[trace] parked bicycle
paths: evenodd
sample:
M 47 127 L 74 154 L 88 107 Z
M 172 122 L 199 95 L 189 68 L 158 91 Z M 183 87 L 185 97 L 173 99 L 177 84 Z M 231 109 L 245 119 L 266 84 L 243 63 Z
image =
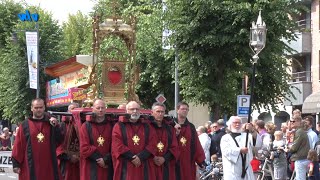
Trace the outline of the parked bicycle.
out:
M 257 176 L 257 180 L 270 180 L 270 179 L 274 180 L 273 166 L 273 162 L 270 158 L 270 152 L 268 151 L 259 151 L 258 154 L 258 159 L 263 162 L 262 163 L 259 168 L 259 170 L 254 174 Z
M 213 162 L 209 165 L 207 166 L 205 170 L 200 173 L 201 174 L 200 179 L 201 180 L 223 180 L 223 173 L 222 162 L 220 161 L 216 162 Z

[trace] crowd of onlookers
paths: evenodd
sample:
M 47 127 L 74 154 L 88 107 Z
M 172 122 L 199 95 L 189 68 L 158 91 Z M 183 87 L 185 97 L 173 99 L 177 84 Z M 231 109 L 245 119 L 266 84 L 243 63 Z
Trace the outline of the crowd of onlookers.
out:
M 10 131 L 8 127 L 4 127 L 0 133 L 0 151 L 11 151 L 13 146 L 14 138 L 15 140 L 16 132 L 18 131 L 19 127 L 17 127 L 15 131 L 11 132 Z M 0 172 L 4 172 L 4 169 L 2 168 L 0 168 Z
M 299 110 L 294 110 L 291 119 L 281 124 L 281 127 L 277 127 L 273 122 L 265 122 L 262 120 L 254 120 L 251 124 L 255 133 L 259 135 L 259 139 L 261 139 L 262 145 L 259 149 L 253 149 L 254 157 L 251 165 L 254 166 L 258 161 L 258 165 L 264 162 L 260 157 L 261 154 L 268 154 L 268 158 L 272 161 L 273 173 L 274 179 L 281 180 L 290 179 L 293 173 L 297 180 L 304 179 L 320 179 L 319 174 L 320 135 L 318 130 L 320 130 L 320 123 L 315 123 L 315 120 L 312 116 L 306 116 L 302 118 L 301 111 Z M 215 122 L 207 121 L 204 126 L 199 126 L 197 129 L 200 141 L 205 153 L 207 163 L 222 157 L 220 146 L 221 138 L 228 132 L 228 128 L 225 127 L 225 123 L 223 119 L 220 119 Z M 259 167 L 252 167 L 253 171 L 259 170 Z

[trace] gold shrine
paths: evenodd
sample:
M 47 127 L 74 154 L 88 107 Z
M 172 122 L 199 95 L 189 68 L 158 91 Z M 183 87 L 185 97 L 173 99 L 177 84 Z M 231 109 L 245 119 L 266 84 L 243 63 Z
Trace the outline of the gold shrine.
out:
M 90 100 L 102 96 L 107 103 L 116 104 L 121 104 L 127 101 L 131 101 L 133 100 L 139 102 L 139 99 L 135 92 L 135 87 L 139 79 L 139 69 L 136 60 L 136 17 L 131 17 L 124 21 L 121 17 L 114 15 L 103 20 L 99 16 L 95 16 L 93 20 L 93 47 L 92 45 L 93 55 L 92 61 L 93 66 L 89 78 L 89 83 L 92 88 Z M 125 45 L 125 48 L 120 48 L 115 45 L 109 45 L 105 48 L 103 45 L 104 40 L 111 37 L 115 37 L 123 41 Z M 126 93 L 128 97 L 124 97 Z

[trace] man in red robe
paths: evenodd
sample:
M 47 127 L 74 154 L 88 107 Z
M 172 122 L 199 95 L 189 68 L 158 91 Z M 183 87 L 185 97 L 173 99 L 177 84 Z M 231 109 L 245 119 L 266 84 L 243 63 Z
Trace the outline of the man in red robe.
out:
M 79 153 L 80 149 L 79 138 L 79 132 L 78 127 L 75 122 L 72 116 L 65 116 L 63 117 L 62 118 L 61 129 L 63 129 L 64 135 L 64 140 L 62 144 L 57 148 L 57 152 L 58 164 L 62 175 L 62 179 L 65 180 L 80 180 L 79 159 L 80 154 Z M 71 112 L 74 108 L 78 108 L 80 106 L 76 103 L 71 103 L 68 107 L 68 112 Z
M 177 106 L 177 115 L 178 115 L 175 127 L 176 129 L 179 147 L 180 149 L 180 158 L 176 165 L 176 170 L 177 180 L 196 180 L 196 162 L 200 168 L 204 168 L 206 164 L 205 161 L 205 155 L 197 135 L 195 127 L 192 123 L 188 121 L 187 116 L 189 109 L 189 105 L 184 102 L 179 102 Z
M 19 174 L 19 180 L 61 180 L 61 175 L 58 168 L 56 156 L 56 144 L 60 144 L 63 138 L 61 134 L 57 119 L 54 118 L 45 113 L 45 104 L 43 100 L 39 98 L 32 100 L 31 107 L 32 115 L 33 116 L 22 122 L 20 126 L 14 143 L 14 147 L 12 153 L 13 171 Z
M 157 149 L 155 157 L 153 158 L 155 167 L 155 171 L 157 180 L 176 180 L 175 168 L 175 164 L 178 159 L 179 155 L 179 149 L 176 137 L 176 133 L 174 128 L 168 124 L 168 123 L 164 118 L 166 108 L 164 104 L 156 102 L 152 107 L 152 117 L 151 122 L 153 129 L 156 133 L 157 145 L 156 144 Z
M 93 102 L 93 106 L 92 113 L 93 111 L 92 119 L 82 124 L 80 132 L 80 180 L 96 180 L 100 179 L 107 180 L 112 180 L 113 176 L 113 169 L 111 157 L 111 144 L 112 136 L 111 138 L 112 128 L 112 123 L 105 118 L 106 108 L 105 102 L 101 99 L 97 99 Z
M 123 116 L 119 117 L 119 121 L 114 127 L 112 134 L 112 158 L 114 162 L 114 180 L 155 180 L 156 178 L 153 162 L 153 158 L 156 152 L 156 136 L 155 132 L 151 129 L 150 125 L 141 118 L 140 117 L 140 106 L 136 101 L 132 101 L 127 104 L 126 108 L 126 112 L 130 115 L 128 118 Z

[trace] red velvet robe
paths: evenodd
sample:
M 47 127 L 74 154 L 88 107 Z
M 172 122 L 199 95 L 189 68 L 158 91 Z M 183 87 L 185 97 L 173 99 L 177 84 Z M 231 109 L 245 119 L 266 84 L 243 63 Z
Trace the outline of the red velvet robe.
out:
M 64 140 L 63 142 L 57 149 L 58 165 L 60 169 L 62 176 L 63 180 L 80 180 L 80 167 L 79 162 L 73 163 L 70 161 L 71 155 L 75 154 L 79 157 L 80 149 L 79 151 L 80 146 L 79 142 L 78 127 L 75 123 L 74 119 L 73 118 L 68 116 L 69 117 L 63 117 L 62 120 L 63 122 L 61 126 L 63 127 L 64 133 Z
M 113 140 L 112 143 L 112 157 L 114 165 L 114 180 L 120 180 L 124 179 L 129 180 L 156 180 L 153 162 L 153 158 L 156 152 L 156 138 L 155 132 L 151 129 L 150 125 L 144 122 L 141 118 L 135 123 L 128 122 L 124 117 L 120 117 L 118 123 L 114 127 L 112 135 Z M 131 160 L 134 155 L 140 156 L 141 164 L 139 167 L 135 167 Z M 133 138 L 135 134 L 139 137 L 139 141 L 134 144 Z
M 162 150 L 160 145 L 157 149 L 155 156 L 157 156 L 164 157 L 166 161 L 160 166 L 155 165 L 154 163 L 157 180 L 175 180 L 176 178 L 175 169 L 175 165 L 178 159 L 180 154 L 178 144 L 176 137 L 176 133 L 174 128 L 163 122 L 161 127 L 159 127 L 155 122 L 153 123 L 152 123 L 154 131 L 156 132 L 157 146 L 160 141 L 164 146 Z
M 83 180 L 96 180 L 94 179 L 112 180 L 113 173 L 113 169 L 112 164 L 110 150 L 111 152 L 111 144 L 112 136 L 111 138 L 112 129 L 112 125 L 110 122 L 106 121 L 99 123 L 87 121 L 82 124 L 80 132 L 80 179 Z M 108 166 L 107 168 L 103 168 L 99 166 L 95 161 L 99 158 L 103 158 Z M 103 137 L 104 141 L 102 144 L 98 145 L 98 139 L 100 135 Z M 87 127 L 91 125 L 91 130 Z M 90 141 L 90 137 L 92 138 Z
M 177 168 L 177 180 L 195 180 L 196 176 L 196 165 L 195 163 L 199 164 L 203 163 L 205 159 L 205 155 L 197 135 L 194 125 L 187 120 L 186 120 L 184 124 L 181 125 L 181 129 L 180 133 L 177 138 L 179 147 L 180 149 L 180 158 L 176 168 Z M 184 138 L 187 141 L 183 141 Z
M 62 134 L 61 136 L 59 127 L 53 128 L 49 123 L 48 119 L 39 120 L 35 120 L 31 119 L 26 120 L 19 126 L 19 130 L 16 136 L 13 149 L 12 154 L 13 167 L 20 167 L 21 172 L 19 175 L 19 180 L 32 180 L 36 178 L 38 180 L 61 180 L 61 175 L 57 165 L 56 152 L 56 146 L 61 140 Z M 38 142 L 37 135 L 41 132 L 44 136 L 43 142 Z

